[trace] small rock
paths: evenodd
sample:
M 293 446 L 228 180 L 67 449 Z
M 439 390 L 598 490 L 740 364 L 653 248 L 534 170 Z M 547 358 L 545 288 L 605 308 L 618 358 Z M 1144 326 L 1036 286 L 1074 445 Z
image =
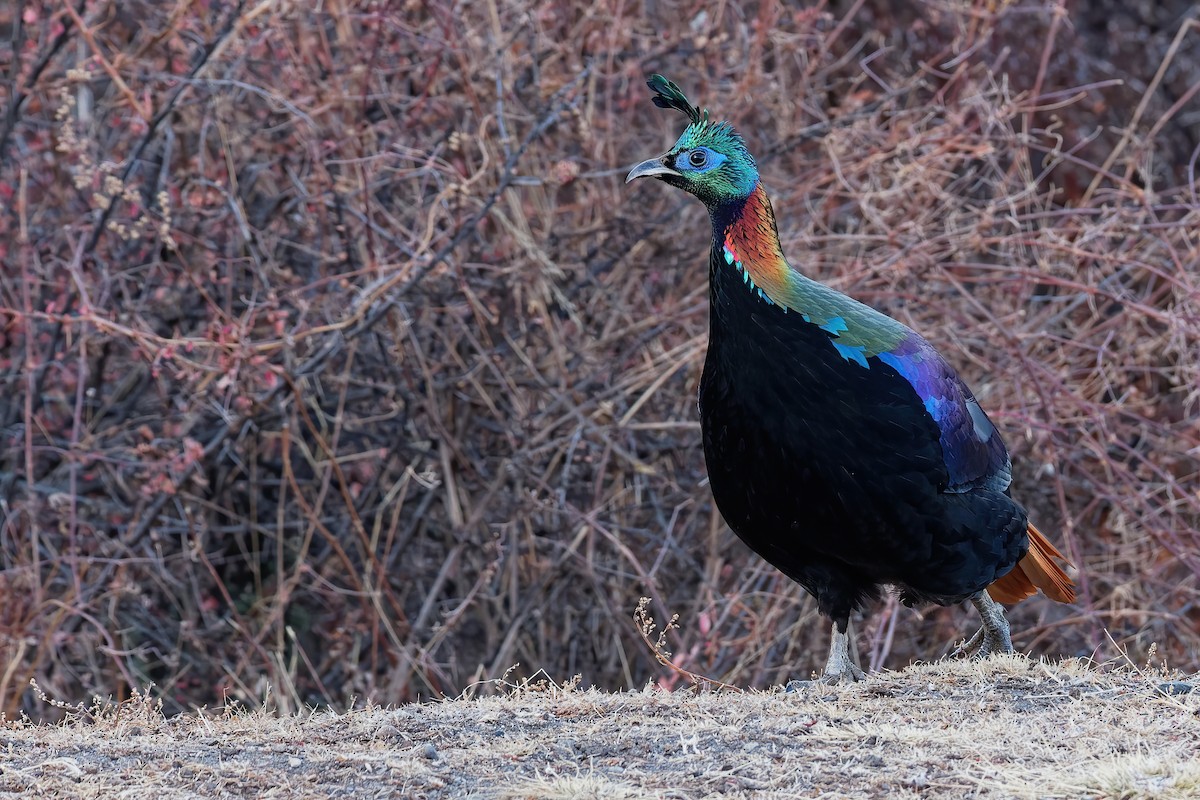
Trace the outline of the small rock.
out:
M 403 733 L 396 726 L 389 724 L 385 724 L 378 729 L 377 734 L 380 738 L 391 740 L 398 740 L 404 738 Z
M 440 756 L 435 746 L 431 743 L 426 743 L 421 751 L 421 755 L 425 758 L 431 760 L 437 760 Z

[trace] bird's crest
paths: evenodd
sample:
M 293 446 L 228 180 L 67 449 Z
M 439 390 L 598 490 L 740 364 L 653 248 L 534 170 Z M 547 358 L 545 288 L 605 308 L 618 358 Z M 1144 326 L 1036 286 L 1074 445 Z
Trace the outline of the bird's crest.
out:
M 660 74 L 654 74 L 647 81 L 648 87 L 656 93 L 652 101 L 657 107 L 667 109 L 676 109 L 687 115 L 693 124 L 699 125 L 708 122 L 708 109 L 702 110 L 697 106 L 693 106 L 677 85 Z

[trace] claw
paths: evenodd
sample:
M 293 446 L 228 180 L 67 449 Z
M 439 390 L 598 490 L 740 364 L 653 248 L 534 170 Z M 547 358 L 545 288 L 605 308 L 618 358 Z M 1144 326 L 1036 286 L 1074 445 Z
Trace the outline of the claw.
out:
M 980 649 L 985 633 L 985 629 L 981 626 L 970 639 L 962 642 L 951 651 L 949 658 L 967 658 L 971 657 Z

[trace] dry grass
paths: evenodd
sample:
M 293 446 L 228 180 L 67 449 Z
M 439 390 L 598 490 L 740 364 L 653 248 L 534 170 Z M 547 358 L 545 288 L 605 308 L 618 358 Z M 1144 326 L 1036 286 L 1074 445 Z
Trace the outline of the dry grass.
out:
M 314 798 L 353 796 L 458 797 L 558 800 L 731 797 L 1048 798 L 1190 798 L 1200 792 L 1200 769 L 1194 756 L 1200 744 L 1200 693 L 1168 696 L 1159 689 L 1166 676 L 1134 669 L 1100 670 L 1077 661 L 1054 665 L 1017 658 L 916 666 L 846 688 L 812 684 L 794 693 L 669 693 L 654 689 L 614 694 L 560 687 L 546 681 L 498 684 L 503 696 L 394 708 L 282 717 L 260 711 L 163 717 L 148 699 L 74 715 L 66 724 L 52 727 L 11 724 L 0 733 L 0 794 L 85 798 L 118 796 Z
M 638 596 L 651 596 L 656 619 L 681 614 L 669 643 L 681 667 L 744 687 L 767 687 L 817 666 L 828 634 L 809 599 L 732 540 L 705 487 L 693 401 L 707 334 L 703 210 L 676 192 L 621 183 L 627 166 L 667 145 L 680 122 L 647 103 L 644 74 L 661 70 L 747 135 L 774 196 L 788 253 L 803 269 L 923 330 L 960 367 L 1011 442 L 1019 496 L 1077 564 L 1083 599 L 1072 609 L 1030 601 L 1013 614 L 1018 646 L 1041 654 L 1090 655 L 1111 635 L 1140 660 L 1155 642 L 1172 667 L 1200 667 L 1200 493 L 1200 214 L 1195 179 L 1200 30 L 1183 19 L 1190 3 L 1089 4 L 1072 18 L 1041 4 L 945 2 L 834 2 L 795 12 L 670 1 L 646 17 L 620 6 L 511 2 L 455 7 L 442 3 L 224 3 L 215 17 L 188 4 L 28 2 L 0 14 L 0 355 L 0 709 L 52 715 L 28 688 L 31 677 L 56 697 L 114 696 L 153 682 L 170 712 L 233 699 L 282 709 L 450 696 L 517 663 L 606 688 L 639 687 L 662 672 L 630 620 Z M 935 657 L 967 627 L 960 609 L 909 612 L 890 602 L 865 620 L 865 645 L 875 668 Z

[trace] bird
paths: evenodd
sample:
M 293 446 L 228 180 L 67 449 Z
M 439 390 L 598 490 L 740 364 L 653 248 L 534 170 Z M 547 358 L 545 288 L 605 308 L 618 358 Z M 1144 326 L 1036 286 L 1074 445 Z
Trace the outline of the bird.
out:
M 1002 603 L 1014 604 L 1041 591 L 1056 602 L 1072 603 L 1076 596 L 1063 554 L 1030 522 L 1026 510 L 1011 496 L 1012 464 L 1004 439 L 964 381 L 929 341 L 908 326 L 805 275 L 783 255 L 772 205 L 744 139 L 730 124 L 693 105 L 675 83 L 656 73 L 647 80 L 656 107 L 684 112 L 690 123 L 668 152 L 634 165 L 625 182 L 649 177 L 692 194 L 706 206 L 713 230 L 709 255 L 709 339 L 698 393 L 703 450 L 713 498 L 726 523 L 748 547 L 806 590 L 832 623 L 829 654 L 820 680 L 832 683 L 863 680 L 849 620 L 890 587 L 905 605 L 973 603 L 983 626 L 954 653 L 978 658 L 1014 650 Z

